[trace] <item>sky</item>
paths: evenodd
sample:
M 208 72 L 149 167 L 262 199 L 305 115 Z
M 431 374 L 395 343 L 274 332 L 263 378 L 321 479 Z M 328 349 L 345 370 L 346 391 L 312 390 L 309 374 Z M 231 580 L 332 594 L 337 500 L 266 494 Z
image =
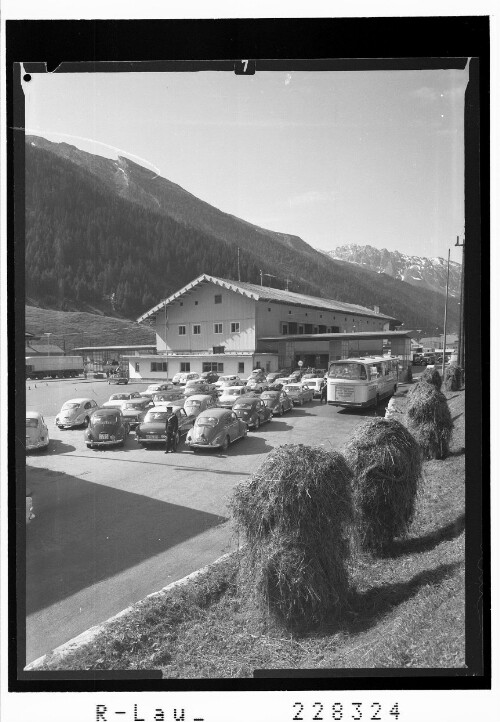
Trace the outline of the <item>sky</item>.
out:
M 268 229 L 297 235 L 315 248 L 328 251 L 349 243 L 396 250 L 411 255 L 446 258 L 450 248 L 452 260 L 461 261 L 461 250 L 455 247 L 456 237 L 464 234 L 463 115 L 467 70 L 340 72 L 258 72 L 253 76 L 237 76 L 230 72 L 38 74 L 25 84 L 27 131 L 55 141 L 65 141 L 87 151 L 110 157 L 125 155 L 157 172 L 215 207 Z

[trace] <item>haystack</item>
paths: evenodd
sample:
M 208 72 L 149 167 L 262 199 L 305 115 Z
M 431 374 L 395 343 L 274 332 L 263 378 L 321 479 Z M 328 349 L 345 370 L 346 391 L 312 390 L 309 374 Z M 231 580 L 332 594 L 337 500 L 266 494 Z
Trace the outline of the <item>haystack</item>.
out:
M 458 365 L 452 364 L 445 369 L 445 373 L 444 384 L 446 390 L 451 391 L 456 391 L 460 390 L 462 383 L 462 369 Z
M 417 441 L 426 459 L 445 459 L 449 452 L 449 447 L 453 426 L 452 420 L 446 397 L 432 383 L 420 382 L 409 392 L 405 418 L 405 424 Z
M 349 585 L 348 574 L 354 518 L 351 487 L 352 475 L 342 454 L 302 445 L 285 445 L 273 450 L 249 480 L 236 487 L 230 504 L 235 522 L 246 535 L 246 564 L 247 582 L 261 606 L 272 613 L 275 618 L 292 628 L 307 628 L 339 614 L 345 604 Z
M 359 538 L 363 548 L 378 550 L 396 537 L 404 535 L 413 517 L 421 473 L 422 454 L 416 441 L 403 424 L 394 419 L 375 418 L 368 420 L 357 429 L 344 449 L 345 457 L 353 472 L 354 479 L 353 488 Z
M 436 368 L 426 368 L 421 375 L 419 381 L 429 383 L 435 386 L 436 390 L 440 390 L 442 385 L 442 376 Z

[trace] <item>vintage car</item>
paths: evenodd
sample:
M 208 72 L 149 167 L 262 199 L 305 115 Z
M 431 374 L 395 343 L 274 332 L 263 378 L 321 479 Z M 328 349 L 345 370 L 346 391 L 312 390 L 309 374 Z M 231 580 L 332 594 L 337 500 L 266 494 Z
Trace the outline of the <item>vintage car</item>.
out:
M 102 408 L 95 411 L 90 418 L 90 422 L 85 431 L 84 439 L 87 447 L 92 448 L 99 446 L 114 446 L 118 445 L 123 446 L 129 433 L 129 424 L 124 418 L 119 408 Z
M 129 382 L 129 378 L 121 373 L 115 373 L 110 375 L 108 378 L 108 384 L 116 384 L 121 385 L 119 384 L 127 385 Z
M 268 384 L 272 384 L 279 379 L 283 378 L 286 375 L 281 372 L 272 372 L 268 374 L 267 373 L 266 380 Z
M 282 416 L 284 413 L 293 409 L 293 402 L 283 390 L 267 390 L 262 393 L 260 397 L 263 403 L 275 414 Z
M 124 402 L 134 399 L 139 399 L 143 398 L 139 392 L 121 393 L 112 394 L 107 401 L 102 404 L 102 408 L 107 408 L 114 407 L 121 408 Z
M 220 375 L 215 385 L 219 389 L 224 386 L 230 386 L 243 385 L 246 383 L 241 380 L 239 376 L 235 375 Z
M 99 408 L 95 400 L 87 398 L 73 398 L 64 403 L 60 411 L 55 418 L 56 425 L 60 428 L 70 428 L 83 425 L 87 426 L 93 413 Z
M 303 377 L 301 383 L 307 386 L 312 389 L 314 398 L 321 398 L 321 392 L 323 388 L 326 384 L 326 379 L 317 377 L 313 377 L 307 378 Z
M 200 375 L 195 372 L 180 372 L 175 374 L 171 382 L 175 385 L 181 385 L 185 386 L 187 382 L 192 380 L 199 379 Z
M 307 402 L 312 401 L 314 395 L 313 390 L 304 384 L 298 383 L 288 383 L 284 385 L 284 390 L 288 395 L 291 399 L 293 403 L 298 405 L 302 405 Z
M 143 422 L 138 425 L 135 432 L 137 441 L 140 445 L 166 443 L 166 421 L 170 413 L 168 410 L 169 406 L 165 405 L 155 406 L 148 411 Z M 183 406 L 172 405 L 172 410 L 176 415 L 178 419 L 178 431 L 177 444 L 193 425 L 195 420 L 195 415 L 188 415 Z
M 210 384 L 215 383 L 219 378 L 219 374 L 213 371 L 206 371 L 201 374 L 201 378 L 205 381 Z
M 255 376 L 246 382 L 246 385 L 249 390 L 256 393 L 260 393 L 265 390 L 269 389 L 269 385 L 263 376 Z
M 170 389 L 154 393 L 151 398 L 154 405 L 164 405 L 171 402 L 176 402 L 179 406 L 184 398 L 183 387 L 170 384 Z
M 273 414 L 270 408 L 266 406 L 260 397 L 253 397 L 249 396 L 246 398 L 242 398 L 235 402 L 233 406 L 233 412 L 251 428 L 258 429 L 261 424 L 271 421 Z
M 140 395 L 151 398 L 155 394 L 170 390 L 174 388 L 172 382 L 163 382 L 159 383 L 150 384 L 144 391 L 140 392 Z
M 137 425 L 143 421 L 149 408 L 151 407 L 152 403 L 149 399 L 144 397 L 140 398 L 135 398 L 122 403 L 121 409 L 124 420 L 128 422 L 130 429 L 134 429 Z
M 208 383 L 202 379 L 194 379 L 187 382 L 184 388 L 183 394 L 185 398 L 195 394 L 216 394 L 216 385 Z
M 41 413 L 37 411 L 26 411 L 26 451 L 43 450 L 47 450 L 49 443 L 49 435 L 48 428 Z
M 232 408 L 232 407 L 236 400 L 251 393 L 251 390 L 246 386 L 230 386 L 221 388 L 221 393 L 217 400 L 217 406 L 225 408 Z
M 188 433 L 186 439 L 186 444 L 194 450 L 198 448 L 211 448 L 218 447 L 225 451 L 232 442 L 247 435 L 248 428 L 246 423 L 237 417 L 234 411 L 222 408 L 208 409 L 197 416 L 194 426 Z
M 184 408 L 188 416 L 198 416 L 201 412 L 216 405 L 215 397 L 211 395 L 196 394 L 188 397 L 184 403 Z

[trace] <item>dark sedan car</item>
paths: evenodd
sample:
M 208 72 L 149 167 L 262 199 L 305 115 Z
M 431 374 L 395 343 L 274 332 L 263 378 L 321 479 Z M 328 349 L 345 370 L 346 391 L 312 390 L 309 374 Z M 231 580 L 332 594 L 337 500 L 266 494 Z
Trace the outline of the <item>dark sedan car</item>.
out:
M 136 436 L 137 440 L 140 445 L 165 443 L 166 439 L 166 420 L 170 413 L 165 406 L 154 406 L 146 415 L 143 422 L 138 425 L 136 429 Z M 178 419 L 178 437 L 177 442 L 191 429 L 195 420 L 195 415 L 188 415 L 183 407 L 174 406 L 173 411 L 176 415 Z
M 263 403 L 275 414 L 282 416 L 284 413 L 293 409 L 293 402 L 283 390 L 269 390 L 263 392 L 260 397 Z
M 235 402 L 232 409 L 238 418 L 246 422 L 247 426 L 253 428 L 258 429 L 261 424 L 271 421 L 273 414 L 270 408 L 266 406 L 260 397 L 250 397 L 246 396 Z
M 210 384 L 214 383 L 219 379 L 219 375 L 215 372 L 211 371 L 206 371 L 201 374 L 201 379 L 203 379 L 206 383 Z
M 117 408 L 102 408 L 94 412 L 90 419 L 89 424 L 85 432 L 85 442 L 88 448 L 93 448 L 96 446 L 114 446 L 119 445 L 123 446 L 129 433 L 129 424 L 123 417 L 121 410 Z

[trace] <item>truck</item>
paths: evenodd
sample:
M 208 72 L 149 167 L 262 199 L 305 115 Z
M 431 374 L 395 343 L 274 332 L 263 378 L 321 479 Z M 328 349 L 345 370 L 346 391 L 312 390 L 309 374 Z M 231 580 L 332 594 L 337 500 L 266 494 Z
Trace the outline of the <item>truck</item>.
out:
M 73 378 L 84 374 L 84 364 L 83 357 L 79 356 L 33 356 L 31 357 L 25 357 L 25 364 L 26 378 L 32 379 L 51 378 Z

